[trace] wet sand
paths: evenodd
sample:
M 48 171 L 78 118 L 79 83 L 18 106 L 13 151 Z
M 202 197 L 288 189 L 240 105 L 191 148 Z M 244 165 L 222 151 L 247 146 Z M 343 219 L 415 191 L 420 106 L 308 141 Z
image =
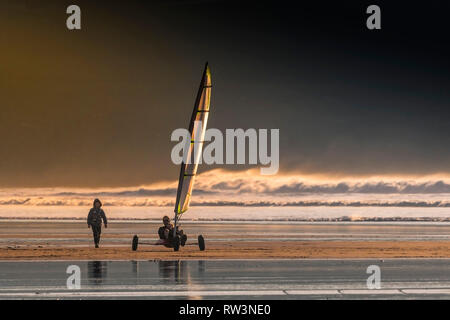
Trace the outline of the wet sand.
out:
M 450 224 L 420 223 L 404 224 L 362 223 L 280 223 L 260 224 L 248 223 L 244 224 L 228 223 L 184 223 L 183 227 L 189 236 L 189 242 L 195 242 L 197 234 L 203 234 L 206 240 L 206 251 L 200 251 L 196 245 L 184 246 L 179 252 L 160 246 L 140 245 L 137 251 L 131 251 L 131 239 L 134 234 L 139 235 L 141 242 L 153 243 L 156 239 L 156 232 L 159 224 L 147 222 L 110 222 L 108 229 L 103 229 L 101 246 L 98 250 L 93 247 L 91 232 L 84 222 L 20 221 L 0 221 L 0 260 L 139 260 L 170 259 L 275 259 L 322 258 L 450 258 Z
M 352 259 L 345 259 L 245 260 L 210 260 L 95 261 L 0 261 L 0 299 L 188 299 L 203 300 L 208 299 L 237 300 L 262 299 L 266 300 L 283 299 L 450 299 L 450 259 Z M 68 266 L 79 266 L 81 274 L 79 291 L 67 289 Z M 375 265 L 380 268 L 382 276 L 379 290 L 367 288 L 368 267 Z

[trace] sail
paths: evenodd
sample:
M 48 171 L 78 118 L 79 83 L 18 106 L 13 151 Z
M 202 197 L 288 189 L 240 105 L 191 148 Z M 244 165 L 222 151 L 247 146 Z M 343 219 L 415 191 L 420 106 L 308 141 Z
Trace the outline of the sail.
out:
M 175 221 L 189 208 L 195 177 L 197 171 L 198 165 L 201 160 L 202 150 L 209 112 L 211 91 L 211 75 L 208 63 L 206 63 L 199 89 L 197 95 L 194 107 L 189 126 L 189 131 L 191 136 L 191 140 L 187 154 L 183 157 L 183 161 L 181 165 L 177 195 L 175 206 Z

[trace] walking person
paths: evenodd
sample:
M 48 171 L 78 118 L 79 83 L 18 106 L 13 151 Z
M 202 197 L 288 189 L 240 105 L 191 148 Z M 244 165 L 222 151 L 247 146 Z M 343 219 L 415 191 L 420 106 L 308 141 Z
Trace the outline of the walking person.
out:
M 106 216 L 104 212 L 101 208 L 102 204 L 99 199 L 95 199 L 93 204 L 93 208 L 90 209 L 87 219 L 88 228 L 92 228 L 93 236 L 94 238 L 95 248 L 98 248 L 99 246 L 101 232 L 102 220 L 106 229 L 107 227 L 107 220 Z

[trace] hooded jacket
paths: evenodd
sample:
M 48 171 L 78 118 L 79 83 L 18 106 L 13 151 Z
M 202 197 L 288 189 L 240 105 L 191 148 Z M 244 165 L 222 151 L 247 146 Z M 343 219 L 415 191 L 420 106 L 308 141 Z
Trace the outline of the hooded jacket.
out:
M 95 199 L 93 204 L 93 208 L 90 209 L 87 219 L 87 224 L 90 226 L 101 226 L 103 220 L 104 225 L 106 226 L 107 224 L 107 220 L 106 216 L 104 212 L 101 208 L 102 204 L 100 200 L 99 199 Z M 100 208 L 96 210 L 95 204 L 98 202 L 100 204 Z

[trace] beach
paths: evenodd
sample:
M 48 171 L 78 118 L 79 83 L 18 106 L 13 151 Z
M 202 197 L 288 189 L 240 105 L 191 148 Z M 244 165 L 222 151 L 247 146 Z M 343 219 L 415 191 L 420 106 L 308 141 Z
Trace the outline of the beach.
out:
M 284 222 L 185 222 L 182 226 L 188 237 L 188 244 L 177 252 L 162 246 L 148 245 L 157 241 L 157 230 L 159 223 L 152 221 L 110 221 L 108 228 L 103 228 L 101 246 L 98 250 L 94 248 L 91 231 L 84 221 L 70 220 L 0 220 L 0 260 L 6 261 L 25 260 L 131 260 L 206 259 L 312 259 L 391 258 L 450 258 L 450 223 L 402 222 L 397 223 L 339 222 L 330 223 Z M 206 250 L 201 252 L 195 244 L 198 234 L 204 235 L 206 242 Z M 131 251 L 131 240 L 135 234 L 139 236 L 140 244 L 137 251 Z

